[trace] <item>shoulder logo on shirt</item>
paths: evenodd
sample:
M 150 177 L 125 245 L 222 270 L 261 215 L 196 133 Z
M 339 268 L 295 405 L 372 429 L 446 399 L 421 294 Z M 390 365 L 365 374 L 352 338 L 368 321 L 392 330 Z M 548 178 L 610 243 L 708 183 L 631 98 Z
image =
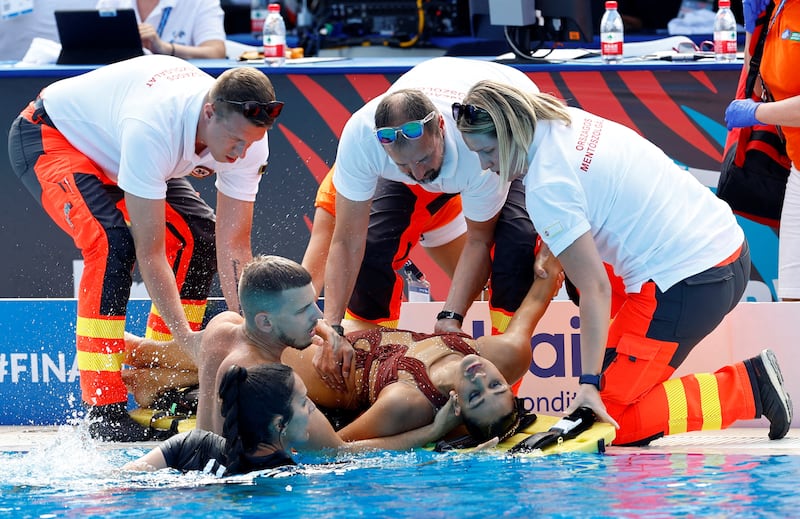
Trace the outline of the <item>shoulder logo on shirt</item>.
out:
M 562 232 L 563 228 L 560 222 L 555 222 L 546 228 L 542 231 L 542 235 L 546 238 L 552 238 L 556 236 Z
M 258 170 L 258 175 L 262 175 L 266 174 L 267 170 L 267 163 L 265 163 L 261 165 Z
M 800 32 L 794 31 L 787 28 L 781 34 L 781 39 L 786 40 L 794 41 L 796 42 L 800 41 Z
M 204 178 L 209 176 L 213 174 L 214 170 L 205 166 L 195 166 L 191 172 L 191 176 L 198 178 Z

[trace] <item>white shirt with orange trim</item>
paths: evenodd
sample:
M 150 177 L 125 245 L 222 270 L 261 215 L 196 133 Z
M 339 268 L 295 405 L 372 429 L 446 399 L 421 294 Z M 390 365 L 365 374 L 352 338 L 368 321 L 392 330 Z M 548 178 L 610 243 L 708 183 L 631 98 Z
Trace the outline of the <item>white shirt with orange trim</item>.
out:
M 41 95 L 47 112 L 57 128 L 73 146 L 96 163 L 110 179 L 126 192 L 148 199 L 163 199 L 166 195 L 166 180 L 190 175 L 203 176 L 216 173 L 215 185 L 220 192 L 237 200 L 254 201 L 269 152 L 267 135 L 250 146 L 245 157 L 230 163 L 217 162 L 206 150 L 199 155 L 195 153 L 197 125 L 205 97 L 214 82 L 214 78 L 193 65 L 179 58 L 155 55 L 135 58 L 96 69 L 82 75 L 58 81 L 45 88 Z

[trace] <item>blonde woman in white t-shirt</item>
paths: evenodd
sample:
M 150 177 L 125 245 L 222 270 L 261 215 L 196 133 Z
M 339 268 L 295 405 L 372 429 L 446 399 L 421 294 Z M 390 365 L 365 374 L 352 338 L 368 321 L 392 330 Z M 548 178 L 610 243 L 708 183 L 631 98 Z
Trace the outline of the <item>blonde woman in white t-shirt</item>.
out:
M 551 95 L 526 92 L 496 81 L 479 81 L 452 110 L 467 147 L 478 155 L 482 165 L 507 181 L 523 179 L 528 213 L 542 238 L 580 293 L 582 375 L 569 411 L 589 405 L 598 416 L 620 427 L 614 444 L 644 444 L 663 435 L 694 430 L 725 428 L 737 420 L 766 416 L 771 423 L 769 438 L 780 439 L 788 432 L 792 417 L 791 401 L 785 392 L 776 358 L 770 350 L 710 374 L 695 374 L 669 380 L 688 354 L 738 303 L 749 279 L 750 260 L 747 242 L 729 207 L 692 176 L 679 168 L 661 149 L 631 129 L 576 108 L 568 107 Z M 625 300 L 610 323 L 611 290 L 604 262 L 626 283 Z

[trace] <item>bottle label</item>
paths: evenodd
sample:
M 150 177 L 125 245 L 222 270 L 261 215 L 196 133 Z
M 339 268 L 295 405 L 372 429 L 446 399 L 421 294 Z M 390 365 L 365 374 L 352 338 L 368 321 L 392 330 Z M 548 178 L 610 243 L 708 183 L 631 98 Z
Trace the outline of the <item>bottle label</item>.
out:
M 285 58 L 285 37 L 277 35 L 264 35 L 263 40 L 264 47 L 263 50 L 265 58 Z
M 261 34 L 263 30 L 264 21 L 267 15 L 267 9 L 251 9 L 251 32 L 254 34 Z
M 617 56 L 622 57 L 623 53 L 623 35 L 620 33 L 601 33 L 601 56 Z
M 715 54 L 737 54 L 737 37 L 735 31 L 719 31 L 714 33 L 714 50 Z

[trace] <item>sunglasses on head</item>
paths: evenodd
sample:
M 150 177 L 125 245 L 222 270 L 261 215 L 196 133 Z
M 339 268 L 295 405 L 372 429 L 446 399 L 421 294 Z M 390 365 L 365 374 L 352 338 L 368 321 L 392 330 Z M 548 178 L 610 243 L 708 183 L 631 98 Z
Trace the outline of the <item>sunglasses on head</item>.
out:
M 218 98 L 217 101 L 226 103 L 238 106 L 244 116 L 249 119 L 264 120 L 277 118 L 281 113 L 284 103 L 280 101 L 273 101 L 265 103 L 254 101 L 235 101 Z
M 412 140 L 420 138 L 424 132 L 424 126 L 435 117 L 437 111 L 433 110 L 422 119 L 408 122 L 398 127 L 383 127 L 375 130 L 377 138 L 382 144 L 388 144 L 396 141 L 398 132 L 402 134 L 405 138 Z
M 452 104 L 452 114 L 455 121 L 458 122 L 463 117 L 469 125 L 475 123 L 476 114 L 482 113 L 483 114 L 487 114 L 488 112 L 482 108 L 469 104 L 462 104 L 457 102 Z

